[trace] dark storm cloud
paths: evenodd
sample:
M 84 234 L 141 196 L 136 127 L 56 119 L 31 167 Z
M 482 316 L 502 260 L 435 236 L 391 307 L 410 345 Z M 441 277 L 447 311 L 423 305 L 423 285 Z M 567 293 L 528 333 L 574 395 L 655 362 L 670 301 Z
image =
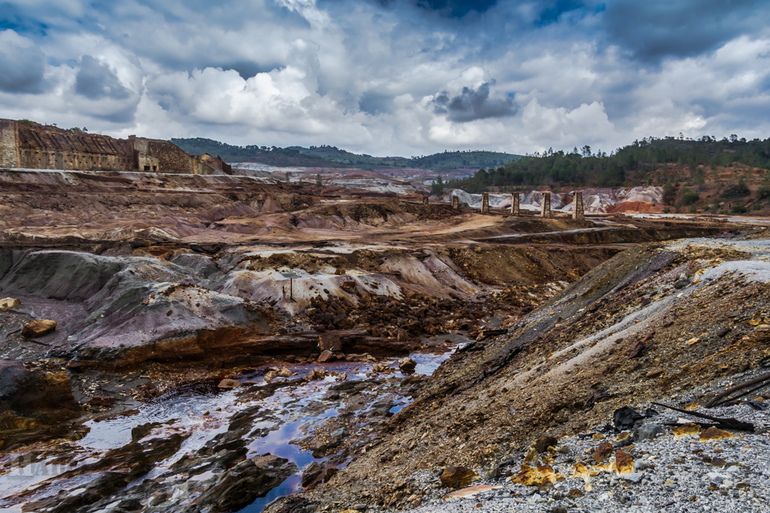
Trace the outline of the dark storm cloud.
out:
M 44 76 L 45 66 L 45 57 L 42 51 L 33 45 L 27 40 L 19 36 L 14 32 L 10 31 L 0 31 L 0 91 L 15 93 L 30 93 L 35 94 L 42 93 L 46 89 Z
M 444 15 L 457 18 L 461 18 L 472 11 L 482 13 L 486 11 L 497 4 L 497 0 L 403 0 L 403 2 L 415 5 L 418 7 L 427 11 L 434 11 Z M 389 7 L 401 2 L 400 0 L 373 0 L 384 7 Z
M 434 112 L 446 115 L 449 120 L 459 122 L 465 122 L 487 118 L 513 116 L 517 111 L 517 107 L 512 98 L 496 99 L 490 99 L 490 82 L 482 84 L 476 91 L 465 86 L 460 95 L 450 98 L 446 91 L 441 93 L 434 99 Z
M 82 57 L 80 69 L 77 74 L 75 85 L 75 91 L 79 94 L 90 99 L 97 99 L 110 98 L 116 100 L 123 100 L 129 97 L 130 93 L 107 65 L 102 64 L 96 59 L 88 55 Z
M 376 92 L 365 92 L 362 96 L 359 102 L 359 106 L 360 110 L 367 113 L 367 114 L 374 115 L 391 112 L 392 106 L 392 98 L 387 95 L 380 94 Z
M 770 10 L 765 0 L 697 0 L 641 2 L 637 0 L 621 0 L 608 3 L 604 19 L 609 41 L 620 46 L 642 61 L 655 63 L 667 57 L 681 58 L 692 57 L 717 48 L 727 41 L 747 32 L 755 32 L 768 24 Z

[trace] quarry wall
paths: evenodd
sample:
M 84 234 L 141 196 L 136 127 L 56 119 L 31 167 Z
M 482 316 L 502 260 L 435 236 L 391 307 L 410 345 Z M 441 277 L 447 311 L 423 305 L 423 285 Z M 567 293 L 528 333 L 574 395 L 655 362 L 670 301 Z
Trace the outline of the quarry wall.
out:
M 42 125 L 29 121 L 20 121 L 0 119 L 0 167 L 13 168 L 78 170 L 83 171 L 145 171 L 166 173 L 209 174 L 222 173 L 221 168 L 189 154 L 170 142 L 131 136 L 127 139 L 117 139 L 107 136 Z

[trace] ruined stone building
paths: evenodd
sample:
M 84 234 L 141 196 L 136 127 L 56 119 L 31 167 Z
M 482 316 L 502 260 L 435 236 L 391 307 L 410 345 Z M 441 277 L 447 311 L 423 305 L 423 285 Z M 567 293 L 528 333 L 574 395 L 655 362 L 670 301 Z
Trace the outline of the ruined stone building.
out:
M 229 165 L 216 158 L 207 155 L 205 160 L 191 155 L 170 142 L 131 136 L 127 139 L 117 139 L 107 136 L 43 125 L 25 120 L 19 121 L 0 118 L 0 168 L 57 169 L 88 171 L 143 171 L 167 173 L 202 174 L 219 174 L 232 172 Z

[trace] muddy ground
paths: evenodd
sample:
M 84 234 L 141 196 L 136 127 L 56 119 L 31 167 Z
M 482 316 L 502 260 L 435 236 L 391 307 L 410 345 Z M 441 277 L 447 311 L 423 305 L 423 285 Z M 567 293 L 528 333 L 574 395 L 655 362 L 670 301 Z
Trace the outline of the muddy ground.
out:
M 673 295 L 672 276 L 684 274 L 689 287 L 710 264 L 746 259 L 745 250 L 720 246 L 710 249 L 671 248 L 659 242 L 684 237 L 733 237 L 748 228 L 709 220 L 643 220 L 613 216 L 578 222 L 568 218 L 512 217 L 501 211 L 484 216 L 469 210 L 384 197 L 336 197 L 321 188 L 266 184 L 247 177 L 202 177 L 146 174 L 0 171 L 0 294 L 20 301 L 0 314 L 0 398 L 2 433 L 0 456 L 7 476 L 36 464 L 72 466 L 44 481 L 9 488 L 1 500 L 4 506 L 39 511 L 174 511 L 180 508 L 237 511 L 260 498 L 319 487 L 273 506 L 274 510 L 345 508 L 362 504 L 378 508 L 409 508 L 426 492 L 409 489 L 409 474 L 462 464 L 487 474 L 513 458 L 543 429 L 559 435 L 579 430 L 638 390 L 630 382 L 652 371 L 657 384 L 685 387 L 684 356 L 662 350 L 690 315 L 692 327 L 730 317 L 729 300 L 707 308 L 698 303 L 647 332 L 610 345 L 615 356 L 579 366 L 568 357 L 594 342 L 558 353 L 572 343 L 617 323 L 640 305 L 656 304 Z M 288 436 L 303 452 L 266 460 L 256 447 L 294 421 L 325 416 L 316 428 Z M 181 391 L 198 421 L 153 413 L 156 424 L 141 428 L 134 419 Z M 470 341 L 430 378 L 399 369 L 399 359 L 449 354 L 460 340 Z M 80 443 L 116 422 L 132 435 L 95 448 Z M 35 338 L 22 336 L 21 327 L 39 318 L 57 321 L 54 332 Z M 708 369 L 709 380 L 754 364 L 753 354 Z M 727 354 L 744 342 L 742 328 L 730 327 L 731 335 L 716 337 L 716 347 Z M 749 287 L 757 305 L 764 299 L 763 284 L 736 287 L 730 301 L 742 300 Z M 223 392 L 232 406 L 204 412 L 198 407 Z M 223 378 L 238 381 L 237 393 L 217 386 Z M 236 500 L 236 496 L 258 483 L 259 493 Z M 636 343 L 644 345 L 635 358 L 623 356 Z M 190 495 L 181 502 L 173 487 L 183 487 Z M 700 373 L 705 353 L 691 367 Z M 690 349 L 712 348 L 709 340 Z M 667 373 L 679 364 L 679 378 Z

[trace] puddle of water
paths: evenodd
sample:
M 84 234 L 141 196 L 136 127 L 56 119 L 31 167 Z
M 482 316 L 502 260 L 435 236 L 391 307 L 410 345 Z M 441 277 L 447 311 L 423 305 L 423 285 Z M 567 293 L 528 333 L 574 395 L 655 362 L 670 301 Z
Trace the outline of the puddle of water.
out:
M 134 482 L 131 487 L 147 479 L 168 479 L 171 466 L 185 454 L 194 454 L 217 435 L 226 431 L 234 414 L 259 404 L 263 421 L 254 422 L 253 430 L 278 427 L 247 444 L 248 458 L 269 453 L 295 462 L 299 471 L 245 509 L 242 513 L 257 513 L 275 499 L 301 491 L 301 472 L 313 461 L 323 461 L 327 458 L 315 459 L 312 454 L 288 442 L 306 436 L 327 419 L 337 416 L 340 404 L 327 401 L 324 397 L 331 387 L 342 382 L 336 376 L 278 389 L 271 396 L 261 400 L 248 400 L 243 393 L 249 387 L 256 390 L 264 384 L 264 368 L 241 378 L 242 382 L 250 382 L 240 389 L 221 391 L 213 384 L 184 387 L 140 406 L 138 414 L 85 423 L 91 430 L 85 437 L 74 443 L 74 450 L 82 454 L 77 460 L 77 466 L 51 465 L 49 461 L 36 462 L 19 469 L 16 476 L 7 474 L 0 479 L 0 499 L 32 488 L 67 471 L 97 460 L 99 455 L 130 443 L 132 429 L 146 423 L 160 423 L 147 437 L 163 436 L 174 432 L 188 435 L 177 453 L 159 464 L 146 476 Z M 371 378 L 366 374 L 372 371 L 373 363 L 343 362 L 287 366 L 297 376 L 278 378 L 276 382 L 307 376 L 313 368 L 323 367 L 327 372 L 347 373 L 347 381 L 362 382 Z M 430 375 L 460 346 L 469 341 L 461 335 L 450 334 L 436 337 L 437 344 L 453 348 L 442 353 L 413 353 L 409 356 L 416 361 L 416 373 Z M 71 491 L 86 484 L 93 474 L 54 481 L 36 497 L 49 496 L 62 490 Z M 377 402 L 387 398 L 396 404 L 389 410 L 395 414 L 409 404 L 413 399 L 389 393 L 382 397 L 371 396 L 361 412 L 365 412 Z M 188 478 L 194 482 L 211 476 L 193 475 Z M 374 375 L 375 379 L 401 375 L 397 373 Z M 396 370 L 398 358 L 389 361 Z M 318 402 L 318 408 L 313 408 L 313 402 Z M 8 504 L 2 508 L 16 507 Z

